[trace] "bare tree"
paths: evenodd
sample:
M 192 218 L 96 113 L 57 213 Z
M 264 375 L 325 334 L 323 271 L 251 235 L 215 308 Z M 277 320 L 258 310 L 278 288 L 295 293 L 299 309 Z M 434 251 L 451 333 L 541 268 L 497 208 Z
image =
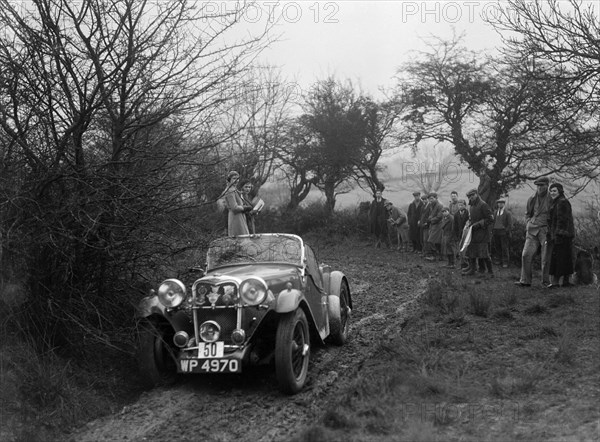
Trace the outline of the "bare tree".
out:
M 518 61 L 507 57 L 485 60 L 481 55 L 468 50 L 462 45 L 460 37 L 449 41 L 438 40 L 430 45 L 430 50 L 404 67 L 406 93 L 402 98 L 410 102 L 411 109 L 405 120 L 411 125 L 416 141 L 428 138 L 451 143 L 456 153 L 480 179 L 479 191 L 486 201 L 493 202 L 497 197 L 518 186 L 524 181 L 538 176 L 559 173 L 576 174 L 582 164 L 597 163 L 589 131 L 585 127 L 586 110 L 578 100 L 568 99 L 569 83 L 563 79 L 555 78 L 551 81 L 541 81 Z M 551 66 L 539 64 L 536 69 L 552 70 Z
M 600 24 L 598 4 L 594 2 L 584 2 L 577 0 L 507 0 L 500 3 L 486 19 L 500 31 L 510 31 L 503 37 L 508 49 L 520 55 L 532 65 L 537 61 L 547 61 L 559 66 L 561 70 L 549 72 L 537 72 L 545 76 L 551 73 L 558 74 L 572 83 L 574 93 L 583 91 L 587 99 L 593 99 L 597 106 L 600 96 L 599 86 L 600 70 Z
M 222 123 L 226 129 L 235 131 L 234 136 L 220 148 L 229 150 L 230 158 L 228 162 L 231 168 L 237 170 L 241 175 L 252 179 L 257 188 L 266 182 L 272 175 L 275 166 L 274 161 L 277 155 L 277 150 L 283 141 L 292 110 L 298 104 L 294 101 L 299 97 L 296 83 L 283 77 L 280 70 L 272 66 L 256 66 L 245 75 L 246 81 L 239 85 L 239 93 L 236 99 L 237 104 L 226 113 Z
M 52 329 L 52 334 L 107 320 L 96 308 L 113 304 L 93 302 L 95 298 L 105 298 L 132 291 L 130 285 L 152 274 L 165 259 L 190 246 L 190 230 L 185 228 L 186 218 L 197 219 L 190 196 L 196 182 L 190 168 L 228 135 L 214 132 L 213 125 L 229 103 L 255 55 L 267 44 L 266 32 L 240 40 L 230 35 L 249 5 L 243 3 L 216 13 L 206 4 L 192 5 L 185 1 L 151 2 L 127 0 L 116 2 L 97 1 L 33 0 L 21 8 L 10 0 L 0 0 L 0 66 L 0 139 L 4 145 L 2 171 L 12 178 L 0 181 L 0 198 L 5 262 L 16 257 L 30 273 L 31 295 L 45 302 L 32 302 L 31 306 L 60 304 L 61 318 L 33 315 Z M 70 322 L 77 327 L 54 327 L 55 322 Z M 122 296 L 113 302 L 128 302 Z
M 354 171 L 356 181 L 359 186 L 366 184 L 372 193 L 374 194 L 377 189 L 383 188 L 383 184 L 379 178 L 379 173 L 382 169 L 379 163 L 381 158 L 385 151 L 392 148 L 391 139 L 395 129 L 395 126 L 400 116 L 402 108 L 401 103 L 395 100 L 375 101 L 365 96 L 361 101 L 363 109 L 364 118 L 366 125 L 365 142 L 360 155 L 357 158 Z M 400 140 L 397 134 L 392 141 L 396 143 Z

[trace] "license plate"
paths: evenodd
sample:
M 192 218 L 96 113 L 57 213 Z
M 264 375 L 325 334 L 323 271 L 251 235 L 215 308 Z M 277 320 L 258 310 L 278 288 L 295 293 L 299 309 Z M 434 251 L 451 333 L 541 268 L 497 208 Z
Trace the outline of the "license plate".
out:
M 185 373 L 241 373 L 241 362 L 236 359 L 179 359 L 180 372 Z
M 205 343 L 199 343 L 198 358 L 203 359 L 222 358 L 224 354 L 224 341 L 217 341 L 219 342 Z

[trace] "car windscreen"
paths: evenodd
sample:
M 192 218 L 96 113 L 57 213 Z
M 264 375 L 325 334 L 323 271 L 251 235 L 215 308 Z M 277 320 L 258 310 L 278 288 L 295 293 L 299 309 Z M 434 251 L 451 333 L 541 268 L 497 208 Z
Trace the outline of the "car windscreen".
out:
M 302 266 L 302 244 L 298 237 L 271 235 L 265 236 L 233 237 L 220 238 L 212 242 L 208 252 L 207 263 L 208 270 L 223 266 L 252 263 L 282 262 Z

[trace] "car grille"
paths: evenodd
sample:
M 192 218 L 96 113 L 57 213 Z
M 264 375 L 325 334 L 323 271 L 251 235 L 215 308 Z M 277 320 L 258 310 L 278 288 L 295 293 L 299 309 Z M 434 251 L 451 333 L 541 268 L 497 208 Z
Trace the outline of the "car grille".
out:
M 220 340 L 222 340 L 227 344 L 231 344 L 231 335 L 236 326 L 237 312 L 237 308 L 224 308 L 222 309 L 198 309 L 197 318 L 198 316 L 198 327 L 206 321 L 211 320 L 216 322 L 221 328 Z

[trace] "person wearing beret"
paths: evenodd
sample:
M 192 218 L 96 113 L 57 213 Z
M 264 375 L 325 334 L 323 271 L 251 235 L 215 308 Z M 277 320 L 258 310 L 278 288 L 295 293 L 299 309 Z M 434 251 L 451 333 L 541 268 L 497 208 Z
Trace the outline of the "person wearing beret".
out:
M 470 209 L 469 211 L 470 217 L 471 235 L 471 239 L 466 251 L 466 256 L 470 265 L 463 271 L 463 275 L 468 276 L 476 273 L 477 263 L 478 258 L 486 268 L 489 275 L 493 278 L 493 271 L 491 259 L 489 253 L 489 227 L 493 222 L 493 213 L 489 205 L 481 199 L 476 189 L 473 189 L 466 193 L 469 200 Z
M 533 258 L 537 252 L 538 248 L 541 248 L 542 285 L 546 286 L 550 284 L 549 275 L 549 266 L 548 251 L 546 237 L 548 230 L 548 217 L 550 204 L 551 200 L 548 191 L 549 181 L 549 177 L 540 177 L 533 182 L 537 187 L 536 193 L 528 199 L 526 207 L 526 237 L 522 252 L 520 280 L 514 283 L 521 287 L 531 287 L 533 274 L 532 264 Z
M 499 255 L 499 263 L 504 268 L 508 268 L 509 256 L 509 241 L 513 225 L 513 218 L 510 212 L 505 207 L 505 200 L 500 198 L 497 202 L 497 207 L 494 216 L 494 220 L 492 233 L 493 235 L 493 248 L 496 255 Z
M 550 259 L 549 270 L 552 280 L 548 287 L 550 288 L 558 286 L 562 276 L 562 287 L 572 286 L 569 280 L 570 275 L 574 272 L 572 245 L 572 241 L 575 235 L 574 224 L 571 205 L 565 196 L 563 186 L 558 183 L 553 183 L 549 188 L 549 193 L 551 200 L 548 217 L 548 229 L 547 236 L 548 248 Z

